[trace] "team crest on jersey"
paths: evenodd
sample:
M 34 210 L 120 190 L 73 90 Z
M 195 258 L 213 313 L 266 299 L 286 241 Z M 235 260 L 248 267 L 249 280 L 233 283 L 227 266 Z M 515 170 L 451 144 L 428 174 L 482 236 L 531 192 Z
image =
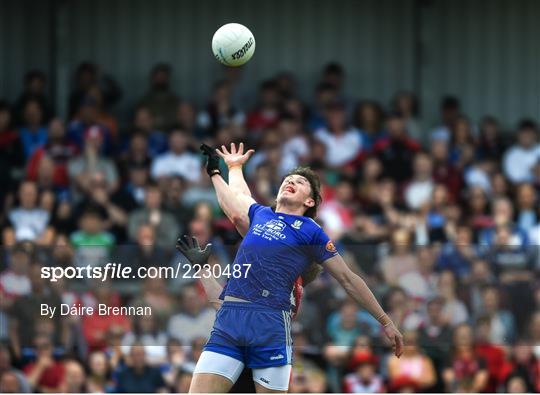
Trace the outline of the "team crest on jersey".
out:
M 325 247 L 328 252 L 335 253 L 337 252 L 337 250 L 334 244 L 331 240 L 329 240 L 326 245 L 326 247 Z
M 293 224 L 291 226 L 294 228 L 299 230 L 301 226 L 303 223 L 303 221 L 299 220 L 295 220 Z

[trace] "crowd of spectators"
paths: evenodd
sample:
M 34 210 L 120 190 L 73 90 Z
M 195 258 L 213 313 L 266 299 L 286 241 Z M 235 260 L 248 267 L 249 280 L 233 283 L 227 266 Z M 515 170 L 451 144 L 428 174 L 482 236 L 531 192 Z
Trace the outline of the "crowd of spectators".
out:
M 205 106 L 198 108 L 187 98 L 180 98 L 171 83 L 172 68 L 160 63 L 151 70 L 147 93 L 137 101 L 129 125 L 119 121 L 114 108 L 123 97 L 122 88 L 96 64 L 84 63 L 76 69 L 67 118 L 58 117 L 48 93 L 47 76 L 38 71 L 28 72 L 20 98 L 0 102 L 0 187 L 2 252 L 0 262 L 0 387 L 3 392 L 186 392 L 197 360 L 211 328 L 215 314 L 197 281 L 185 277 L 96 281 L 86 278 L 51 281 L 41 276 L 42 266 L 81 267 L 117 262 L 136 268 L 173 265 L 183 260 L 174 249 L 176 238 L 185 232 L 213 245 L 212 265 L 230 265 L 240 237 L 220 210 L 197 147 L 203 142 L 213 146 L 242 141 L 256 151 L 244 170 L 255 200 L 271 205 L 284 174 L 298 165 L 309 165 L 321 175 L 323 199 L 317 218 L 355 272 L 361 274 L 405 335 L 406 349 L 400 360 L 392 356 L 378 323 L 350 299 L 325 272 L 307 287 L 293 329 L 294 359 L 291 392 L 404 392 L 415 391 L 468 392 L 540 392 L 540 149 L 538 124 L 526 114 L 520 124 L 504 129 L 495 114 L 473 123 L 457 97 L 444 97 L 440 104 L 439 125 L 425 125 L 415 93 L 399 91 L 389 104 L 365 99 L 357 102 L 345 95 L 346 75 L 339 63 L 325 67 L 309 101 L 297 96 L 295 76 L 284 72 L 260 84 L 256 102 L 244 103 L 237 79 L 230 76 L 216 82 Z M 132 317 L 113 315 L 41 315 L 41 304 L 62 305 L 152 306 L 152 315 Z

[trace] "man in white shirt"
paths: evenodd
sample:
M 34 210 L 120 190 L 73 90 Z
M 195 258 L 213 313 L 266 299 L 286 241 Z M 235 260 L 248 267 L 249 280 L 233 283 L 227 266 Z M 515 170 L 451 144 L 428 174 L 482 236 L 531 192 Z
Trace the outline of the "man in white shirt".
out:
M 434 189 L 434 183 L 432 177 L 432 169 L 433 167 L 431 159 L 428 154 L 420 153 L 416 155 L 414 162 L 414 174 L 413 179 L 409 185 L 406 188 L 404 192 L 405 202 L 410 209 L 417 210 L 430 200 Z
M 538 142 L 538 129 L 536 124 L 532 121 L 524 121 L 519 125 L 517 144 L 512 146 L 505 152 L 503 160 L 503 167 L 504 173 L 508 179 L 514 183 L 531 182 L 533 177 L 532 169 L 540 158 L 540 145 Z
M 315 138 L 322 142 L 326 148 L 326 156 L 325 160 L 328 165 L 332 167 L 340 167 L 355 159 L 360 152 L 362 147 L 361 135 L 358 129 L 351 127 L 347 129 L 346 122 L 346 112 L 343 104 L 339 103 L 334 103 L 326 108 L 327 127 L 318 129 L 315 133 Z
M 188 137 L 184 131 L 180 130 L 175 130 L 171 132 L 169 139 L 169 151 L 156 157 L 152 163 L 151 172 L 152 178 L 157 179 L 163 177 L 180 176 L 191 182 L 199 182 L 201 173 L 201 162 L 198 156 L 192 153 L 187 150 Z

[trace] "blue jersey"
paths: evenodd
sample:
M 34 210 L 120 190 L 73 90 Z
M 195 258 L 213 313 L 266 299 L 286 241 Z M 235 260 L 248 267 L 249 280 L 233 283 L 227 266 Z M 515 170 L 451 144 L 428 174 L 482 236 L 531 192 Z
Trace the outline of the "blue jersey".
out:
M 249 207 L 250 226 L 239 248 L 233 265 L 240 265 L 241 275 L 231 276 L 223 290 L 221 297 L 231 296 L 278 309 L 287 310 L 291 309 L 291 293 L 295 281 L 302 272 L 312 263 L 321 263 L 337 254 L 335 247 L 323 230 L 315 221 L 308 217 L 274 212 L 270 207 L 254 204 Z

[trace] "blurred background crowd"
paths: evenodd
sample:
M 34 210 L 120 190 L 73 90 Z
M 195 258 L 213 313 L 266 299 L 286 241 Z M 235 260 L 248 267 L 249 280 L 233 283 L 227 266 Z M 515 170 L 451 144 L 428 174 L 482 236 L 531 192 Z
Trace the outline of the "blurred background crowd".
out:
M 213 243 L 212 265 L 230 265 L 241 238 L 220 210 L 197 147 L 203 142 L 215 147 L 241 141 L 256 151 L 244 170 L 255 200 L 271 205 L 284 174 L 301 164 L 318 171 L 323 184 L 323 201 L 317 218 L 348 263 L 369 285 L 403 333 L 407 347 L 401 359 L 392 357 L 377 322 L 351 300 L 325 272 L 307 287 L 293 328 L 294 358 L 291 392 L 540 392 L 540 150 L 538 121 L 523 113 L 523 120 L 506 131 L 494 114 L 487 114 L 479 123 L 470 120 L 458 97 L 441 97 L 439 124 L 425 126 L 414 92 L 397 92 L 390 103 L 346 97 L 347 72 L 338 62 L 324 66 L 309 101 L 298 98 L 295 74 L 279 73 L 251 88 L 257 99 L 246 103 L 245 93 L 237 84 L 240 71 L 229 69 L 208 94 L 206 106 L 198 106 L 178 95 L 171 83 L 172 65 L 156 64 L 149 74 L 147 94 L 136 100 L 129 123 L 118 120 L 114 107 L 125 98 L 120 85 L 98 65 L 86 61 L 75 70 L 67 118 L 59 118 L 47 93 L 48 76 L 38 70 L 27 72 L 20 95 L 0 103 L 0 184 L 2 253 L 0 257 L 0 387 L 3 392 L 187 392 L 195 364 L 213 324 L 214 313 L 197 281 L 179 277 L 96 282 L 86 279 L 51 281 L 41 278 L 41 267 L 101 265 L 112 261 L 136 268 L 173 265 L 183 260 L 174 249 L 176 238 L 183 233 L 196 236 L 201 244 Z M 40 316 L 41 303 L 122 306 L 152 306 L 152 316 Z

